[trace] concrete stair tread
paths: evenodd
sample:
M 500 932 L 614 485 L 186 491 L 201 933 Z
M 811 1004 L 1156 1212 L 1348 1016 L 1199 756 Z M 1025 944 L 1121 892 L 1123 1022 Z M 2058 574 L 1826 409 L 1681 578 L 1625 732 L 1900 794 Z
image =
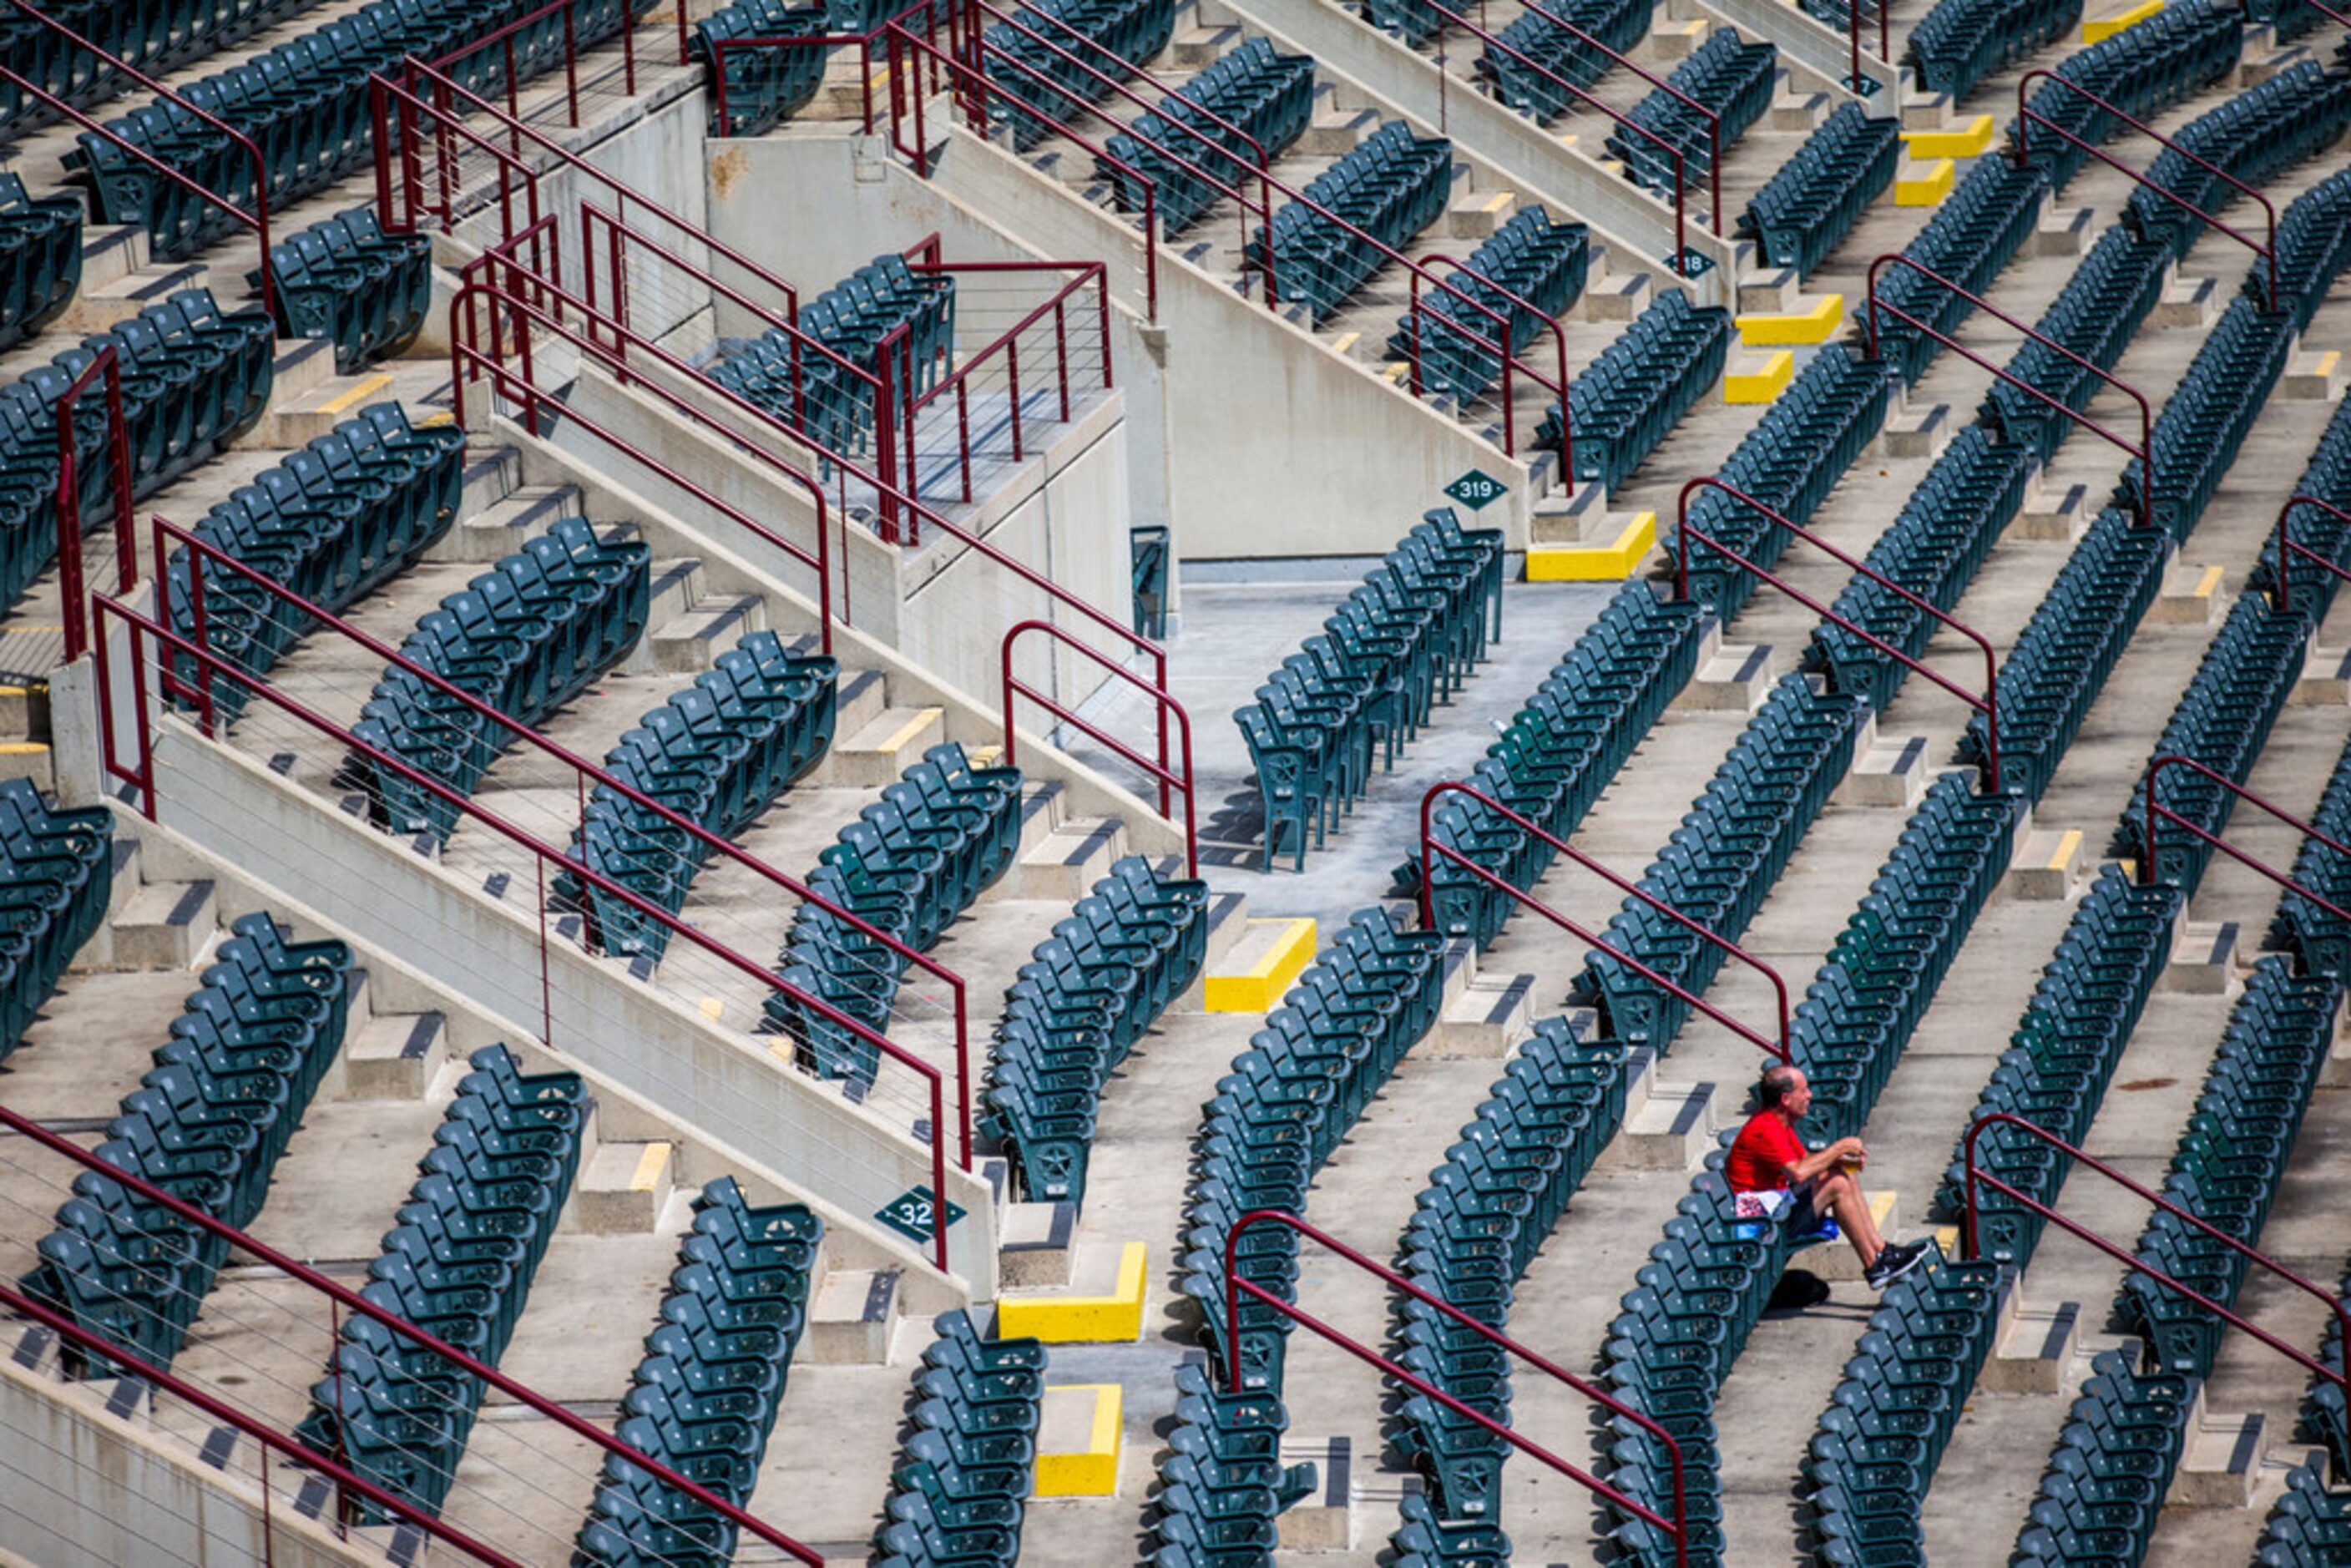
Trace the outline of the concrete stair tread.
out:
M 477 507 L 474 507 L 475 471 L 469 466 L 466 476 L 466 511 L 426 555 L 428 559 L 488 564 L 517 550 L 525 540 L 542 533 L 564 517 L 582 515 L 580 492 L 570 486 L 529 486 L 508 482 L 518 478 L 518 469 L 494 461 L 483 476 L 485 490 L 496 486 L 503 491 Z
M 676 1184 L 676 1145 L 664 1140 L 639 1143 L 602 1143 L 590 1156 L 580 1175 L 572 1207 L 572 1221 L 580 1230 L 598 1235 L 652 1232 Z
M 893 1329 L 903 1314 L 898 1271 L 858 1269 L 828 1272 L 811 1296 L 805 1334 L 798 1355 L 812 1364 L 833 1365 L 884 1363 L 888 1359 Z
M 1122 818 L 1073 818 L 1058 822 L 1032 846 L 1023 851 L 1007 881 L 1013 896 L 1071 902 L 1083 896 L 1124 852 L 1125 830 Z
M 351 1098 L 421 1098 L 448 1054 L 448 1040 L 444 1019 L 437 1013 L 388 1015 L 371 1018 L 352 1031 L 341 1052 L 346 1078 L 345 1095 Z
M 829 755 L 833 782 L 877 788 L 894 781 L 924 751 L 946 739 L 943 708 L 886 706 L 874 717 L 844 738 L 837 738 Z
M 209 880 L 185 883 L 158 882 L 141 885 L 129 898 L 110 928 L 111 965 L 121 967 L 186 968 L 196 961 L 218 929 L 214 885 Z

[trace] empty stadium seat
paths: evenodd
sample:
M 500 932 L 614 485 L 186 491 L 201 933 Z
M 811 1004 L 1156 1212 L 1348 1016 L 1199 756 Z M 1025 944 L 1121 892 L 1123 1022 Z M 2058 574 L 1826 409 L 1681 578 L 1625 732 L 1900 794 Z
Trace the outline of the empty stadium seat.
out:
M 1047 1364 L 1046 1347 L 1034 1339 L 998 1340 L 982 1337 L 960 1308 L 940 1315 L 934 1322 L 937 1336 L 925 1353 L 917 1375 L 911 1432 L 902 1446 L 882 1527 L 873 1535 L 874 1560 L 885 1568 L 929 1568 L 933 1564 L 1010 1564 L 1018 1558 L 1025 1500 L 1031 1490 Z
M 1653 0 L 1542 0 L 1500 28 L 1494 37 L 1504 48 L 1489 42 L 1475 67 L 1503 101 L 1545 123 L 1582 101 L 1560 84 L 1588 89 L 1614 66 L 1608 56 L 1586 44 L 1587 37 L 1620 53 L 1630 51 L 1649 33 L 1654 12 Z M 1427 10 L 1403 0 L 1405 10 Z
M 430 238 L 421 234 L 386 235 L 371 207 L 360 207 L 319 221 L 274 243 L 267 262 L 277 327 L 285 337 L 329 339 L 334 344 L 338 371 L 350 375 L 376 359 L 397 356 L 414 341 L 423 326 L 433 298 Z M 261 275 L 252 272 L 247 278 L 257 290 Z
M 1165 47 L 1174 29 L 1175 0 L 1029 0 L 1011 15 L 1014 25 L 997 23 L 985 33 L 987 77 L 998 91 L 988 95 L 989 112 L 1008 125 L 1015 148 L 1025 150 L 1070 122 L 1087 106 L 1109 95 L 1109 81 L 1123 80 Z
M 1319 211 L 1294 201 L 1274 210 L 1270 225 L 1254 235 L 1249 258 L 1256 270 L 1272 272 L 1274 292 L 1281 302 L 1301 306 L 1318 327 L 1388 262 L 1385 251 L 1397 251 L 1443 214 L 1452 185 L 1451 143 L 1445 139 L 1417 139 L 1403 120 L 1390 120 L 1308 183 L 1302 193 Z
M 1259 153 L 1270 163 L 1298 141 L 1311 120 L 1315 62 L 1308 56 L 1278 54 L 1265 38 L 1253 36 L 1225 53 L 1174 93 L 1103 144 L 1109 158 L 1096 158 L 1096 173 L 1110 183 L 1120 212 L 1141 213 L 1144 204 L 1144 181 L 1152 182 L 1154 210 L 1163 235 L 1178 235 L 1204 217 L 1226 190 L 1242 189 L 1243 171 L 1255 166 Z
M 1577 374 L 1569 388 L 1568 423 L 1563 427 L 1555 403 L 1539 424 L 1535 445 L 1558 450 L 1568 430 L 1573 433 L 1574 478 L 1613 487 L 1628 479 L 1681 418 L 1720 379 L 1732 334 L 1730 312 L 1721 307 L 1693 307 L 1682 290 L 1667 288 Z
M 1808 277 L 1893 180 L 1901 152 L 1898 120 L 1868 117 L 1856 102 L 1844 102 L 1835 110 L 1750 200 L 1739 220 L 1739 232 L 1754 236 L 1770 263 Z
M 1581 294 L 1589 264 L 1588 234 L 1581 223 L 1555 223 L 1540 208 L 1522 207 L 1445 280 L 1463 297 L 1424 285 L 1416 310 L 1402 319 L 1387 344 L 1391 354 L 1414 362 L 1423 395 L 1447 395 L 1465 407 L 1492 388 L 1502 369 L 1499 348 L 1516 355 L 1534 340 L 1547 320 L 1561 316 Z
M 69 195 L 34 198 L 16 172 L 0 173 L 0 350 L 5 350 L 36 332 L 66 309 L 78 287 L 82 264 L 83 217 L 80 203 Z
M 1604 144 L 1609 153 L 1624 162 L 1627 177 L 1654 191 L 1669 192 L 1678 182 L 1695 190 L 1711 167 L 1718 142 L 1723 154 L 1764 113 L 1774 91 L 1778 47 L 1772 41 L 1747 43 L 1733 26 L 1713 26 L 1702 45 L 1676 67 L 1667 80 L 1673 92 L 1659 87 L 1643 98 L 1626 117 L 1634 130 L 1621 123 L 1611 128 Z M 1712 120 L 1692 106 L 1712 111 Z
M 52 808 L 27 779 L 0 779 L 0 1061 L 12 1051 L 75 953 L 99 929 L 110 907 L 114 870 L 111 815 L 104 810 Z
M 713 137 L 758 137 L 789 119 L 812 101 L 821 84 L 831 48 L 812 44 L 791 47 L 741 47 L 719 51 L 718 43 L 728 40 L 797 38 L 810 39 L 837 34 L 821 5 L 791 5 L 785 0 L 735 0 L 695 23 L 689 49 L 703 69 L 710 99 L 708 134 Z M 718 83 L 723 72 L 726 92 L 724 123 L 720 118 Z

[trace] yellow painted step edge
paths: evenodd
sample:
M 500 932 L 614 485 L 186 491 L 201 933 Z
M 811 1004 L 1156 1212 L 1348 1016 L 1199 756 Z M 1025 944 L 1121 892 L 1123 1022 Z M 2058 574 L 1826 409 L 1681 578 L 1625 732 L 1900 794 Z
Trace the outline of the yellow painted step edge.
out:
M 998 1298 L 998 1337 L 1032 1337 L 1047 1343 L 1106 1343 L 1138 1341 L 1142 1333 L 1147 1246 L 1140 1240 L 1124 1243 L 1113 1292 L 1106 1296 L 1041 1295 L 1033 1297 L 1009 1294 Z
M 1771 353 L 1757 370 L 1727 371 L 1723 381 L 1723 399 L 1727 404 L 1761 404 L 1772 402 L 1792 382 L 1793 374 L 1793 352 L 1782 348 Z
M 2057 847 L 2049 859 L 2046 869 L 2058 870 L 2068 864 L 2078 852 L 2084 838 L 2083 830 L 2072 829 L 2063 833 Z
M 1896 202 L 1898 206 L 1938 206 L 1949 193 L 1955 184 L 1955 162 L 1948 157 L 1935 160 L 1930 163 L 1907 165 L 1920 172 L 1898 173 L 1896 184 Z
M 320 405 L 319 412 L 327 414 L 339 414 L 358 402 L 376 395 L 392 384 L 393 377 L 388 373 L 381 373 L 364 380 Z
M 1312 957 L 1317 945 L 1317 923 L 1311 917 L 1273 917 L 1248 919 L 1247 926 L 1282 925 L 1287 927 L 1245 972 L 1207 976 L 1204 988 L 1205 1011 L 1262 1014 L 1272 1009 Z
M 2159 14 L 2164 8 L 2164 0 L 2142 0 L 2141 4 L 2115 16 L 2084 21 L 2082 28 L 2082 40 L 2085 45 L 2097 44 Z
M 665 1142 L 648 1143 L 642 1150 L 629 1185 L 632 1191 L 650 1191 L 654 1188 L 670 1157 L 671 1145 Z
M 1917 159 L 1953 158 L 1970 158 L 1981 155 L 1990 148 L 1995 132 L 1995 119 L 1991 113 L 1982 113 L 1962 129 L 1901 132 L 1901 140 L 1911 156 Z
M 1614 540 L 1605 544 L 1531 546 L 1527 555 L 1526 573 L 1528 581 L 1621 581 L 1629 578 L 1655 544 L 1657 515 L 1652 510 L 1637 513 Z
M 1813 345 L 1826 341 L 1838 329 L 1844 320 L 1844 298 L 1842 293 L 1823 294 L 1805 311 L 1783 314 L 1741 314 L 1735 319 L 1741 342 L 1748 347 L 1771 347 Z
M 1123 1419 L 1123 1387 L 1114 1384 L 1053 1385 L 1047 1394 L 1081 1392 L 1091 1395 L 1095 1402 L 1085 1448 L 1070 1452 L 1040 1452 L 1037 1455 L 1034 1493 L 1040 1497 L 1111 1496 L 1116 1493 Z

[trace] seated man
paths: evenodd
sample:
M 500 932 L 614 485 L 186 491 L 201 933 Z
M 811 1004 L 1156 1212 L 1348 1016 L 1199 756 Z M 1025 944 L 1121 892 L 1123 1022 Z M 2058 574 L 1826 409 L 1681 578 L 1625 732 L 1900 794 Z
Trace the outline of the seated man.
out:
M 1809 1109 L 1811 1098 L 1805 1073 L 1792 1065 L 1774 1064 L 1762 1074 L 1757 1092 L 1761 1109 L 1747 1122 L 1732 1143 L 1724 1171 L 1733 1193 L 1785 1193 L 1786 1206 L 1764 1204 L 1794 1237 L 1818 1229 L 1821 1217 L 1834 1218 L 1864 1263 L 1865 1281 L 1879 1290 L 1913 1269 L 1924 1256 L 1924 1244 L 1889 1245 L 1882 1241 L 1856 1176 L 1867 1155 L 1859 1139 L 1845 1137 L 1815 1153 L 1806 1151 L 1794 1129 Z

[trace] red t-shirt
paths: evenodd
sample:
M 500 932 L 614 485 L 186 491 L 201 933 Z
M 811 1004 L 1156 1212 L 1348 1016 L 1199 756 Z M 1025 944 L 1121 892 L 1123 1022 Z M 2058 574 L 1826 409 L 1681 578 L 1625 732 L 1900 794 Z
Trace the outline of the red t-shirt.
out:
M 1767 1109 L 1751 1117 L 1737 1135 L 1726 1158 L 1725 1176 L 1734 1193 L 1782 1188 L 1788 1186 L 1787 1167 L 1807 1156 L 1808 1152 L 1784 1118 Z

